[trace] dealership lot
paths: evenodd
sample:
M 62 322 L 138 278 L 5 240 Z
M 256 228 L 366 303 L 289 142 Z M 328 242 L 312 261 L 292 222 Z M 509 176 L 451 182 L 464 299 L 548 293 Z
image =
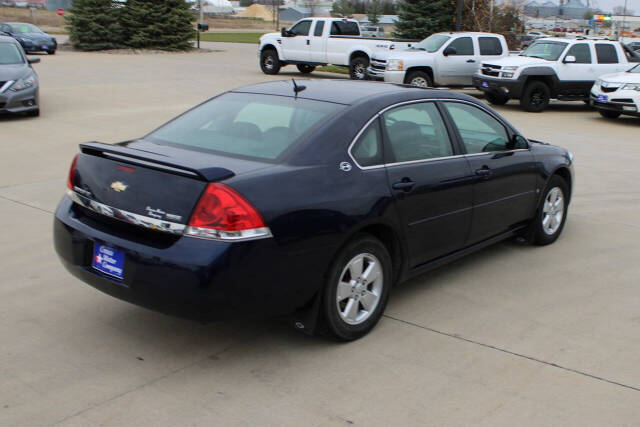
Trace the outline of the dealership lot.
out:
M 215 52 L 196 54 L 159 54 L 137 55 L 60 52 L 36 65 L 41 81 L 42 116 L 38 118 L 0 118 L 0 216 L 2 220 L 0 306 L 0 425 L 528 425 L 637 425 L 640 403 L 640 239 L 639 140 L 640 120 L 629 118 L 607 121 L 581 103 L 556 103 L 541 115 L 522 112 L 516 103 L 497 109 L 527 136 L 563 146 L 575 153 L 576 185 L 565 232 L 554 245 L 538 248 L 504 242 L 396 288 L 381 324 L 369 336 L 349 344 L 338 344 L 296 333 L 281 321 L 235 321 L 203 325 L 154 313 L 108 297 L 71 277 L 56 260 L 51 241 L 52 212 L 63 193 L 68 167 L 78 143 L 90 140 L 114 142 L 140 136 L 184 110 L 221 91 L 257 81 L 302 77 L 291 66 L 273 78 L 259 72 L 255 45 L 206 44 Z

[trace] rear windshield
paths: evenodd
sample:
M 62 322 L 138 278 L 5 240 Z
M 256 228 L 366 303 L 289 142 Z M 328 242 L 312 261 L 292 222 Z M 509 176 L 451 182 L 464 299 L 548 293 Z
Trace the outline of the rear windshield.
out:
M 17 64 L 24 63 L 23 57 L 17 47 L 14 43 L 0 43 L 0 65 Z
M 220 96 L 188 112 L 148 135 L 145 139 L 158 143 L 191 147 L 221 154 L 267 160 L 275 160 L 304 136 L 325 121 L 334 113 L 343 109 L 344 105 L 304 99 L 278 96 L 234 93 L 229 93 Z

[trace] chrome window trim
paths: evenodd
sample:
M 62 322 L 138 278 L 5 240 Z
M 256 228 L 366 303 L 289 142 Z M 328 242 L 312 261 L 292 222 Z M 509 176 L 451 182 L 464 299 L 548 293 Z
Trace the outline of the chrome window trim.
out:
M 67 189 L 67 195 L 76 203 L 94 212 L 126 223 L 154 230 L 177 235 L 182 235 L 188 225 L 158 219 L 130 212 L 107 205 L 90 199 L 81 195 L 74 191 Z
M 12 80 L 8 80 L 10 81 L 6 81 L 4 85 L 1 87 L 0 88 L 0 93 L 3 93 L 16 81 Z
M 421 159 L 409 161 L 389 163 L 383 163 L 379 165 L 365 166 L 361 166 L 352 154 L 352 148 L 370 124 L 387 111 L 400 106 L 418 103 L 431 102 L 457 102 L 467 104 L 478 108 L 491 116 L 506 128 L 512 128 L 492 112 L 472 102 L 464 100 L 452 98 L 440 98 L 438 99 L 425 99 L 406 101 L 391 105 L 386 107 L 374 114 L 372 118 L 367 121 L 352 140 L 347 149 L 347 153 L 351 159 L 360 170 L 367 170 L 385 168 L 383 167 L 430 162 L 445 159 L 483 155 L 521 151 L 530 151 L 531 147 L 524 149 L 515 149 L 511 150 L 464 154 L 449 156 L 437 157 L 426 159 Z

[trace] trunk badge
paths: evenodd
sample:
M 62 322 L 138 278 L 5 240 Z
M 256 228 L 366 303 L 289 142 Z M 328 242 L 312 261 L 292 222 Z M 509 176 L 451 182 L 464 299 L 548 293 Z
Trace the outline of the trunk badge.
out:
M 121 192 L 125 191 L 128 187 L 127 185 L 119 181 L 114 181 L 116 182 L 111 183 L 110 188 L 117 192 Z

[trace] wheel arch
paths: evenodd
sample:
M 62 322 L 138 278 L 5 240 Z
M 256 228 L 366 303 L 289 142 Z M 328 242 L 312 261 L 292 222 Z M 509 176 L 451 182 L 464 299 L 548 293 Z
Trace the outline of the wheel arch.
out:
M 551 92 L 551 96 L 555 97 L 557 93 L 557 88 L 559 80 L 556 73 L 553 69 L 546 67 L 533 67 L 524 70 L 521 75 L 524 79 L 523 88 L 531 81 L 540 81 L 546 84 L 549 88 Z
M 554 170 L 554 171 L 549 177 L 547 181 L 551 179 L 552 177 L 557 175 L 564 179 L 567 184 L 569 190 L 569 194 L 567 198 L 568 203 L 571 199 L 573 184 L 572 179 L 572 175 L 568 167 L 564 166 L 560 166 Z
M 349 57 L 349 66 L 353 60 L 358 57 L 363 57 L 370 61 L 370 56 L 368 53 L 361 49 L 357 49 L 352 52 L 351 53 Z
M 355 231 L 346 242 L 346 245 L 356 234 L 369 234 L 381 241 L 388 251 L 392 260 L 393 283 L 396 284 L 401 277 L 401 274 L 403 270 L 405 257 L 404 254 L 404 250 L 400 242 L 400 237 L 396 230 L 388 224 L 380 223 L 376 223 L 367 225 Z
M 282 56 L 280 51 L 277 46 L 271 43 L 268 43 L 263 46 L 262 47 L 260 50 L 261 53 L 266 50 L 275 50 L 278 55 L 278 59 L 282 60 Z
M 406 70 L 404 79 L 403 83 L 407 84 L 408 82 L 409 75 L 413 72 L 417 71 L 421 71 L 427 73 L 431 79 L 432 82 L 435 86 L 434 73 L 432 67 L 428 66 L 412 66 L 414 67 L 410 67 Z

